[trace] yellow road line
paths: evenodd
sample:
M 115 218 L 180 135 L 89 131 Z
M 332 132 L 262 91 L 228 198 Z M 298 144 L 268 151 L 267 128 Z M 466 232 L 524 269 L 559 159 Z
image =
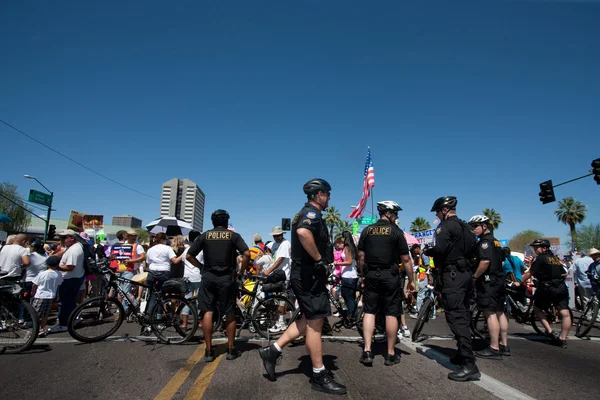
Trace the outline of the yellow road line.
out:
M 202 398 L 207 388 L 208 387 L 216 369 L 224 354 L 220 354 L 212 363 L 207 363 L 202 370 L 200 374 L 196 379 L 188 392 L 183 400 L 197 400 Z
M 196 364 L 204 357 L 205 345 L 203 342 L 189 358 L 184 366 L 177 371 L 177 372 L 154 399 L 155 400 L 171 400 L 181 386 L 185 381 Z

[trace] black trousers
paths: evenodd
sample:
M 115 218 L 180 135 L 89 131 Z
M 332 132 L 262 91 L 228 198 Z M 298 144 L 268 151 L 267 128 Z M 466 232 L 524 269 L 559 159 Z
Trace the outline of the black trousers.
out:
M 457 341 L 458 353 L 466 361 L 474 361 L 472 346 L 471 331 L 471 314 L 469 308 L 469 304 L 472 298 L 473 288 L 473 280 L 472 273 L 468 270 L 461 272 L 454 270 L 454 272 L 448 268 L 444 268 L 442 276 L 443 287 L 442 293 L 446 318 L 447 322 Z

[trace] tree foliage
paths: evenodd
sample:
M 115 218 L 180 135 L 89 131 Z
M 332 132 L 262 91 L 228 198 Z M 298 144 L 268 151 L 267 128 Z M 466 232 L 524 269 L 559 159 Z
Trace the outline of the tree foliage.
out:
M 498 227 L 502 222 L 501 215 L 496 210 L 492 208 L 492 209 L 487 208 L 482 211 L 483 215 L 484 215 L 489 218 L 490 222 L 490 223 L 493 227 L 493 229 L 498 229 Z
M 526 230 L 518 233 L 510 239 L 508 246 L 513 251 L 524 252 L 527 246 L 536 239 L 544 237 L 544 234 L 538 231 L 532 230 Z
M 330 237 L 333 238 L 334 229 L 341 221 L 341 217 L 340 213 L 334 206 L 330 206 L 325 212 L 323 218 L 327 226 L 330 233 Z
M 414 221 L 411 224 L 409 229 L 410 233 L 415 233 L 431 229 L 431 226 L 429 222 L 424 218 L 420 217 L 416 217 Z
M 569 226 L 571 237 L 571 243 L 578 249 L 577 234 L 575 225 L 581 223 L 586 218 L 587 207 L 577 200 L 572 197 L 568 197 L 563 199 L 558 203 L 558 207 L 555 213 L 559 221 Z
M 6 182 L 0 183 L 0 211 L 8 216 L 14 222 L 1 224 L 1 229 L 11 233 L 24 232 L 29 225 L 31 220 L 31 214 L 24 209 L 30 210 L 23 201 L 19 199 L 17 191 L 17 186 Z
M 340 220 L 336 226 L 335 227 L 334 232 L 334 236 L 341 235 L 342 232 L 347 231 L 352 232 L 352 225 L 351 223 L 345 220 Z
M 589 251 L 589 249 L 593 247 L 599 249 L 600 249 L 600 223 L 593 224 L 591 223 L 589 224 L 580 226 L 577 230 L 577 234 L 578 249 L 585 251 Z M 567 243 L 571 246 L 573 243 Z
M 148 231 L 144 229 L 140 228 L 136 228 L 133 230 L 135 230 L 138 236 L 138 242 L 141 244 L 143 244 L 150 241 L 149 240 L 150 235 Z

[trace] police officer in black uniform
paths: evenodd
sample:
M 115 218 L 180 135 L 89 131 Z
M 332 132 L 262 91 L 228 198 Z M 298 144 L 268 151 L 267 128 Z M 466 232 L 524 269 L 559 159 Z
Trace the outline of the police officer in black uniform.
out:
M 324 320 L 331 313 L 326 284 L 329 266 L 333 261 L 333 248 L 330 241 L 326 225 L 320 213 L 327 208 L 330 196 L 331 186 L 324 179 L 313 179 L 304 184 L 303 189 L 308 201 L 292 221 L 291 244 L 291 254 L 292 260 L 291 279 L 292 289 L 297 299 L 302 315 L 300 319 L 291 324 L 275 344 L 260 349 L 259 353 L 270 380 L 275 381 L 275 365 L 284 347 L 303 334 L 313 365 L 312 389 L 331 394 L 346 394 L 346 387 L 334 380 L 333 374 L 324 367 L 322 353 L 322 331 Z
M 401 207 L 394 201 L 383 201 L 376 204 L 380 218 L 375 224 L 368 227 L 362 231 L 358 245 L 358 266 L 360 273 L 365 275 L 365 285 L 363 301 L 365 314 L 363 319 L 364 339 L 364 351 L 359 361 L 365 365 L 371 366 L 373 362 L 373 356 L 371 351 L 372 337 L 374 332 L 376 315 L 380 312 L 384 312 L 387 338 L 387 351 L 384 364 L 390 366 L 400 362 L 400 356 L 395 353 L 395 347 L 398 328 L 398 319 L 401 315 L 402 309 L 402 282 L 398 265 L 402 262 L 405 271 L 411 271 L 407 274 L 409 281 L 409 289 L 414 291 L 414 277 L 409 249 L 403 232 L 396 224 Z
M 506 300 L 504 269 L 503 271 L 504 252 L 500 243 L 493 235 L 493 227 L 488 217 L 484 215 L 475 215 L 468 221 L 476 236 L 480 238 L 477 248 L 477 268 L 473 274 L 477 295 L 477 306 L 485 316 L 490 337 L 490 346 L 483 350 L 475 353 L 478 357 L 500 360 L 503 355 L 510 356 L 510 351 L 507 344 L 508 328 L 508 320 L 504 312 Z
M 457 381 L 467 381 L 479 379 L 481 375 L 475 363 L 473 354 L 470 327 L 471 317 L 469 309 L 473 288 L 473 277 L 469 260 L 473 257 L 475 249 L 475 237 L 469 226 L 460 220 L 456 215 L 457 198 L 452 196 L 447 196 L 436 199 L 431 210 L 442 221 L 435 230 L 435 245 L 428 250 L 426 255 L 433 257 L 437 270 L 439 267 L 441 275 L 442 294 L 445 305 L 445 313 L 447 322 L 457 341 L 458 353 L 456 357 L 451 358 L 451 362 L 458 366 L 457 370 L 448 374 L 449 379 Z
M 212 316 L 218 304 L 220 315 L 226 315 L 226 330 L 228 338 L 228 345 L 227 360 L 233 360 L 239 357 L 241 353 L 235 347 L 235 337 L 236 323 L 234 311 L 235 307 L 237 255 L 239 251 L 243 255 L 240 276 L 244 273 L 248 266 L 250 254 L 248 246 L 239 234 L 227 229 L 230 217 L 226 210 L 218 209 L 212 213 L 211 217 L 214 229 L 205 232 L 195 239 L 188 251 L 186 259 L 198 268 L 202 268 L 196 257 L 200 251 L 204 252 L 204 265 L 202 269 L 202 279 L 198 295 L 199 308 L 205 311 L 203 319 L 203 330 L 206 349 L 205 354 L 205 362 L 212 362 L 216 358 L 212 346 Z
M 571 317 L 568 304 L 569 300 L 569 293 L 565 281 L 567 273 L 559 258 L 554 255 L 550 249 L 550 241 L 543 239 L 538 239 L 530 244 L 533 248 L 537 256 L 534 261 L 532 256 L 525 258 L 526 265 L 530 265 L 530 269 L 522 276 L 522 284 L 533 276 L 538 282 L 534 298 L 534 310 L 538 319 L 542 322 L 547 334 L 553 343 L 563 348 L 567 348 L 566 339 L 571 327 Z M 545 311 L 552 305 L 559 310 L 561 318 L 561 331 L 560 335 L 555 333 L 548 322 Z

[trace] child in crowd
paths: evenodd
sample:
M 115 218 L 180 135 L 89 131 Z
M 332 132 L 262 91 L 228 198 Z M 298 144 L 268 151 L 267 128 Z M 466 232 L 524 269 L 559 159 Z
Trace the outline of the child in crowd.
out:
M 59 285 L 63 282 L 63 275 L 57 270 L 60 262 L 60 257 L 54 256 L 50 256 L 46 261 L 47 269 L 41 272 L 34 278 L 32 290 L 33 302 L 32 304 L 38 314 L 40 321 L 40 328 L 38 337 L 44 337 L 47 333 L 46 326 L 48 317 L 54 300 L 57 294 Z

